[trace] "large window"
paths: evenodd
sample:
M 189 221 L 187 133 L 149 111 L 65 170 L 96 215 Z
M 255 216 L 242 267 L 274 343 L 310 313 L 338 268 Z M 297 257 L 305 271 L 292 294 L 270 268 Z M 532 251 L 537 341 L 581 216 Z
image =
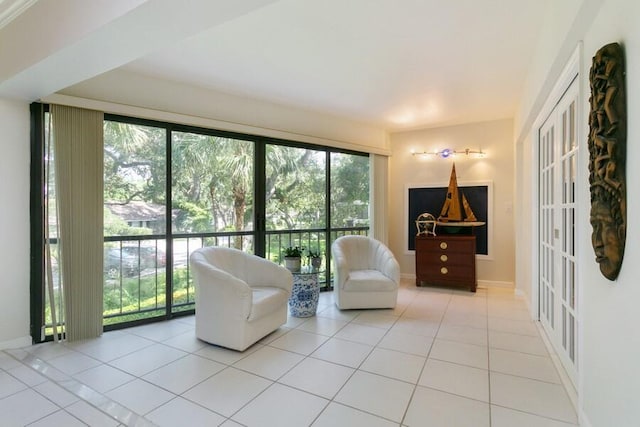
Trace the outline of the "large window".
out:
M 188 259 L 194 249 L 212 245 L 236 248 L 281 263 L 283 248 L 298 245 L 323 255 L 320 279 L 325 289 L 331 289 L 330 245 L 335 238 L 345 234 L 369 234 L 369 159 L 366 154 L 340 151 L 326 147 L 117 116 L 104 115 L 104 323 L 109 329 L 154 318 L 168 318 L 181 312 L 193 312 L 195 295 Z M 35 153 L 50 172 L 48 178 L 40 173 L 33 173 L 33 188 L 40 188 L 40 198 L 56 193 L 53 178 L 55 171 L 47 163 L 55 153 L 46 154 L 45 146 L 34 146 Z M 43 292 L 36 292 L 34 305 L 36 323 L 46 326 L 52 323 Z M 34 260 L 35 280 L 45 282 L 41 260 Z M 42 218 L 32 214 L 32 229 L 42 234 Z M 33 118 L 39 121 L 40 131 L 44 136 L 46 121 L 42 113 Z M 47 220 L 53 227 L 50 233 L 55 244 L 55 216 Z
M 127 123 L 105 119 L 104 126 L 104 281 L 103 289 L 105 325 L 164 315 L 166 299 L 166 202 L 167 198 L 166 183 L 166 130 L 158 127 Z

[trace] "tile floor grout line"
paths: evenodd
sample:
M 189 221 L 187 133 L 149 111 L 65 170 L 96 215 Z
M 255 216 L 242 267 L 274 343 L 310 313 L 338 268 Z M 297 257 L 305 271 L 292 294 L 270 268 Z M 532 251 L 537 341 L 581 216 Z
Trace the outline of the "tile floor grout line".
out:
M 520 409 L 492 403 L 491 406 L 493 406 L 521 413 L 538 417 L 563 423 L 569 426 L 574 426 L 579 427 L 579 424 L 575 424 L 571 422 L 557 418 L 555 418 L 545 415 Z
M 232 419 L 233 416 L 237 416 L 238 412 L 245 410 L 246 412 L 246 406 L 252 403 L 254 404 L 253 408 L 250 412 L 255 412 L 256 398 L 271 389 L 271 397 L 273 397 L 274 388 L 273 388 L 276 383 L 283 387 L 286 387 L 296 393 L 294 396 L 298 393 L 302 393 L 322 399 L 326 403 L 320 408 L 318 408 L 318 412 L 312 420 L 309 420 L 309 425 L 313 425 L 314 422 L 319 422 L 326 421 L 330 415 L 330 412 L 334 417 L 336 413 L 348 413 L 354 411 L 360 412 L 367 417 L 374 417 L 382 422 L 382 420 L 394 423 L 394 425 L 400 427 L 400 425 L 404 426 L 403 422 L 407 420 L 409 409 L 413 403 L 417 412 L 413 413 L 412 420 L 423 420 L 422 416 L 426 414 L 423 409 L 420 408 L 422 400 L 414 401 L 416 397 L 416 391 L 420 388 L 430 389 L 430 390 L 447 395 L 454 396 L 482 403 L 489 406 L 489 412 L 488 417 L 484 418 L 486 415 L 479 412 L 483 419 L 489 422 L 489 425 L 499 421 L 498 415 L 500 416 L 500 420 L 503 416 L 516 417 L 524 417 L 527 413 L 526 417 L 540 417 L 540 423 L 543 419 L 566 422 L 568 421 L 558 418 L 553 418 L 554 416 L 559 415 L 559 413 L 543 411 L 547 415 L 543 415 L 533 407 L 526 406 L 518 406 L 525 409 L 517 409 L 513 407 L 510 407 L 508 402 L 503 402 L 500 404 L 495 404 L 491 403 L 492 398 L 491 393 L 491 378 L 499 375 L 503 375 L 506 377 L 519 378 L 540 383 L 544 383 L 555 386 L 559 385 L 559 384 L 537 379 L 505 372 L 493 371 L 491 369 L 491 362 L 490 357 L 494 349 L 497 351 L 503 351 L 510 356 L 512 352 L 519 360 L 520 356 L 524 356 L 523 362 L 531 362 L 534 364 L 532 365 L 527 364 L 526 366 L 537 366 L 536 361 L 539 360 L 546 360 L 548 356 L 532 353 L 521 350 L 519 345 L 513 346 L 515 344 L 524 344 L 526 349 L 530 346 L 528 341 L 521 341 L 516 337 L 522 337 L 522 339 L 539 339 L 540 337 L 535 337 L 531 335 L 523 335 L 523 334 L 506 331 L 496 331 L 489 329 L 489 323 L 495 321 L 498 326 L 516 319 L 511 319 L 492 316 L 489 316 L 489 309 L 495 306 L 494 301 L 496 300 L 496 296 L 486 292 L 481 293 L 477 296 L 484 298 L 484 301 L 478 301 L 479 304 L 473 304 L 473 299 L 465 298 L 468 293 L 462 294 L 446 290 L 447 292 L 426 293 L 416 292 L 409 286 L 402 286 L 403 296 L 409 298 L 403 298 L 403 304 L 399 304 L 399 310 L 393 314 L 381 313 L 386 316 L 391 316 L 395 319 L 384 317 L 378 317 L 377 314 L 371 317 L 367 316 L 360 316 L 364 313 L 371 313 L 374 311 L 360 311 L 356 316 L 346 319 L 343 317 L 338 317 L 339 315 L 335 309 L 333 304 L 329 304 L 323 305 L 322 309 L 324 316 L 319 309 L 317 318 L 330 319 L 332 322 L 327 321 L 325 325 L 320 325 L 319 329 L 332 332 L 330 336 L 327 332 L 320 333 L 316 331 L 302 329 L 309 319 L 307 319 L 301 323 L 293 321 L 289 324 L 295 324 L 295 327 L 286 327 L 286 332 L 281 335 L 277 335 L 273 339 L 265 338 L 267 341 L 259 341 L 260 346 L 257 346 L 257 352 L 261 348 L 268 347 L 289 353 L 300 357 L 300 360 L 294 363 L 294 365 L 287 367 L 289 363 L 282 365 L 286 371 L 278 376 L 278 378 L 274 380 L 252 372 L 247 370 L 241 369 L 234 366 L 256 352 L 248 352 L 245 354 L 241 354 L 239 358 L 233 357 L 233 358 L 226 354 L 215 352 L 205 352 L 206 346 L 193 349 L 194 345 L 185 339 L 174 342 L 181 345 L 175 346 L 166 344 L 166 342 L 182 334 L 167 336 L 160 341 L 152 340 L 144 336 L 144 334 L 154 333 L 155 335 L 159 335 L 160 331 L 153 330 L 148 332 L 142 329 L 138 330 L 136 334 L 128 334 L 129 336 L 152 341 L 150 345 L 159 344 L 170 347 L 176 350 L 179 350 L 185 353 L 177 359 L 173 360 L 155 368 L 151 371 L 140 376 L 132 375 L 125 371 L 99 359 L 96 360 L 101 364 L 99 366 L 109 367 L 130 375 L 133 380 L 138 379 L 144 382 L 155 385 L 144 378 L 144 376 L 170 365 L 178 360 L 181 360 L 192 354 L 198 357 L 217 363 L 220 370 L 207 376 L 206 378 L 202 378 L 202 376 L 205 372 L 203 370 L 199 370 L 199 375 L 192 379 L 199 381 L 195 384 L 192 384 L 189 388 L 179 394 L 178 394 L 166 389 L 162 386 L 158 386 L 160 389 L 169 391 L 172 394 L 173 398 L 166 402 L 147 412 L 149 414 L 154 411 L 170 402 L 175 401 L 178 396 L 196 407 L 209 411 L 213 414 L 220 417 L 221 422 L 231 423 L 238 422 Z M 456 350 L 452 355 L 454 360 L 466 360 L 469 358 L 459 358 L 466 353 L 465 347 L 457 347 L 452 344 L 466 345 L 474 346 L 466 348 L 470 351 L 473 350 L 473 354 L 479 356 L 474 348 L 480 348 L 485 347 L 485 350 L 480 350 L 481 353 L 486 351 L 487 355 L 487 364 L 486 368 L 489 379 L 488 389 L 489 395 L 489 402 L 483 401 L 476 398 L 461 395 L 451 391 L 445 391 L 448 390 L 458 390 L 444 384 L 443 389 L 442 390 L 428 386 L 419 386 L 420 378 L 424 375 L 428 361 L 431 360 L 439 360 L 445 363 L 449 363 L 455 365 L 480 369 L 474 366 L 456 362 L 452 362 L 446 359 L 446 355 L 439 359 L 434 358 L 434 347 L 436 343 L 436 339 L 440 340 L 444 343 L 452 343 L 451 349 Z M 189 391 L 223 371 L 229 369 L 230 367 L 257 377 L 262 378 L 268 382 L 263 390 L 257 395 L 253 397 L 234 413 L 230 416 L 221 415 L 209 407 L 186 398 L 183 395 L 189 392 Z M 392 380 L 412 386 L 410 387 L 406 387 L 405 393 L 410 394 L 401 419 L 399 417 L 400 424 L 395 420 L 385 417 L 395 413 L 395 412 L 380 411 L 377 405 L 375 406 L 365 404 L 367 399 L 369 399 L 367 392 L 363 390 L 364 394 L 362 398 L 366 401 L 361 401 L 358 399 L 352 401 L 352 404 L 347 404 L 334 400 L 345 388 L 348 382 L 352 380 L 357 371 L 380 378 L 378 381 Z M 295 369 L 300 367 L 300 364 L 304 363 L 309 360 L 322 361 L 321 362 L 353 370 L 351 372 L 343 371 L 343 375 L 347 374 L 348 378 L 341 382 L 333 382 L 331 388 L 321 388 L 314 386 L 310 387 L 309 390 L 313 390 L 313 392 L 302 389 L 295 386 L 286 384 L 282 382 L 283 378 Z M 458 326 L 462 328 L 473 328 L 475 326 L 462 324 L 458 325 L 445 320 L 449 314 L 453 315 L 453 313 L 461 312 L 465 307 L 469 307 L 477 311 L 474 307 L 481 307 L 479 306 L 484 305 L 486 312 L 486 316 L 482 319 L 477 318 L 481 323 L 485 323 L 487 326 L 484 334 L 480 333 L 480 336 L 486 335 L 486 344 L 481 345 L 476 342 L 476 343 L 465 342 L 464 340 L 454 340 L 438 338 L 438 333 L 443 332 L 442 329 L 446 326 Z M 377 370 L 390 375 L 394 375 L 396 373 L 384 367 L 388 364 L 384 361 L 392 362 L 394 353 L 380 353 L 379 356 L 376 356 L 375 360 L 382 360 L 384 364 L 380 365 L 381 369 L 377 369 L 374 365 L 365 365 L 367 361 L 378 349 L 387 350 L 390 352 L 399 352 L 408 356 L 424 358 L 424 362 L 420 365 L 411 359 L 411 363 L 412 369 L 405 372 L 411 374 L 410 376 L 404 375 L 405 370 L 402 371 L 403 375 L 398 372 L 398 376 L 405 378 L 412 378 L 416 371 L 419 369 L 415 382 L 408 381 L 405 379 L 400 379 L 393 376 L 389 376 L 375 372 Z M 284 336 L 294 330 L 297 330 L 306 334 L 314 335 L 323 339 L 322 343 L 316 347 L 311 352 L 305 351 L 300 353 L 283 348 L 275 347 L 272 343 L 276 340 Z M 345 338 L 341 338 L 336 336 L 342 329 L 349 325 L 349 324 L 377 329 L 383 331 L 372 335 L 379 336 L 376 340 L 374 344 L 369 344 Z M 350 359 L 357 363 L 356 366 L 351 366 L 323 359 L 313 354 L 327 344 L 330 339 L 339 344 L 336 348 L 340 349 L 340 342 L 350 343 L 351 344 L 359 346 L 353 349 L 353 354 L 351 351 L 351 346 L 348 346 L 349 352 L 348 357 L 342 357 L 340 352 L 336 353 L 336 351 L 326 352 L 327 357 L 331 358 L 335 356 L 338 360 L 343 360 L 347 361 Z M 499 338 L 513 348 L 507 348 L 501 349 L 498 347 L 492 347 L 490 339 L 494 332 L 500 334 L 505 334 Z M 416 314 L 420 314 L 420 310 L 424 310 L 431 311 L 435 310 L 442 315 L 437 319 L 437 326 L 431 316 L 424 318 Z M 424 342 L 424 344 L 429 346 L 425 354 L 415 354 L 411 351 L 414 350 L 420 352 L 420 349 L 415 346 L 419 337 L 420 343 Z M 428 335 L 435 335 L 433 336 L 424 336 L 419 333 L 417 335 L 410 333 L 412 332 L 425 330 L 426 327 L 429 330 L 436 330 Z M 81 350 L 77 350 L 68 346 L 68 350 L 79 355 L 83 355 L 90 358 L 95 358 L 89 354 L 85 353 Z M 403 321 L 403 319 L 411 321 L 407 328 L 404 327 L 394 330 L 394 327 Z M 395 337 L 392 340 L 388 341 L 389 345 L 382 346 L 381 343 L 388 337 L 393 336 Z M 475 341 L 478 341 L 476 332 L 472 333 L 470 329 L 469 330 L 470 338 L 475 338 Z M 502 295 L 498 295 L 498 308 L 501 307 L 503 297 L 501 300 Z M 383 416 L 370 412 L 371 409 L 382 413 L 387 415 Z M 42 353 L 45 357 L 56 352 L 48 351 Z M 365 366 L 372 366 L 373 371 L 369 371 L 362 368 Z M 189 322 L 181 322 L 193 328 L 193 321 Z M 394 403 L 395 407 L 399 407 L 398 403 L 400 403 L 405 399 L 401 399 Z M 30 354 L 35 357 L 38 356 L 38 352 L 34 351 Z M 293 380 L 292 384 L 298 384 L 302 387 L 304 383 L 299 383 Z M 367 321 L 370 323 L 362 323 L 357 319 L 361 317 L 361 320 Z M 65 410 L 60 404 L 56 404 L 60 410 Z M 495 408 L 500 412 L 492 413 L 492 408 Z M 38 392 L 35 388 L 27 385 L 31 390 Z M 304 339 L 302 343 L 304 347 L 308 340 Z M 141 350 L 139 349 L 127 354 L 133 354 Z M 332 410 L 328 409 L 333 406 L 333 404 L 338 405 Z M 80 372 L 85 372 L 90 370 L 93 368 L 88 368 Z M 82 350 L 88 349 L 89 347 L 83 345 Z M 340 322 L 340 327 L 336 329 L 337 322 Z M 529 356 L 539 356 L 530 360 Z M 509 415 L 506 411 L 513 411 L 512 415 Z M 386 321 L 392 319 L 392 323 L 386 323 Z M 324 393 L 327 397 L 315 393 Z M 330 295 L 325 300 L 330 302 Z M 422 328 L 421 324 L 422 321 L 426 322 Z M 458 317 L 451 317 L 451 319 L 461 319 Z M 409 337 L 412 335 L 416 335 L 413 339 Z M 204 352 L 202 354 L 198 354 L 199 350 Z M 507 311 L 504 311 L 500 308 L 502 314 Z M 523 414 L 524 415 L 517 415 L 516 412 Z M 459 331 L 453 331 L 455 332 L 465 332 L 461 330 Z M 354 335 L 354 337 L 358 338 L 358 334 Z M 464 335 L 460 335 L 461 338 L 465 338 Z M 96 350 L 100 348 L 94 348 L 94 354 Z M 123 402 L 129 402 L 129 400 L 123 400 Z M 358 407 L 368 408 L 370 409 L 362 409 Z M 415 415 L 419 416 L 421 418 L 415 418 Z M 137 335 L 137 333 L 142 333 L 143 335 Z M 301 348 L 294 346 L 290 348 Z M 338 410 L 337 406 L 343 408 Z M 408 299 L 411 302 L 405 303 Z M 380 326 L 386 324 L 387 326 L 380 327 Z M 441 303 L 446 301 L 446 305 Z M 418 397 L 423 396 L 418 393 Z M 75 415 L 70 413 L 70 415 L 75 417 Z M 170 385 L 168 382 L 164 385 Z M 44 397 L 50 400 L 46 395 Z M 427 324 L 431 321 L 431 325 Z M 483 328 L 475 328 L 480 330 Z M 219 361 L 221 360 L 226 360 L 223 362 Z M 563 387 L 562 383 L 559 387 Z M 396 332 L 399 334 L 396 337 Z M 74 366 L 66 364 L 67 365 L 72 367 Z M 103 373 L 108 374 L 108 371 Z M 261 401 L 264 402 L 264 397 Z M 195 342 L 197 340 L 192 338 Z M 333 392 L 334 389 L 338 391 Z M 495 414 L 496 419 L 493 418 Z M 435 298 L 429 298 L 435 296 Z M 442 309 L 444 305 L 444 311 Z M 462 319 L 463 322 L 466 319 Z M 364 346 L 361 349 L 360 346 Z M 124 357 L 124 355 L 118 357 Z M 318 403 L 322 403 L 319 400 Z M 239 423 L 240 426 L 243 423 Z M 417 317 L 412 317 L 413 315 Z
M 241 370 L 238 368 L 236 368 L 231 365 L 226 365 L 224 368 L 185 390 L 181 393 L 176 395 L 176 397 L 179 397 L 189 402 L 224 418 L 227 420 L 231 420 L 231 416 L 227 416 L 207 407 L 200 403 L 184 396 L 187 393 L 208 380 L 228 369 L 233 368 L 237 370 Z M 258 376 L 252 373 L 250 374 Z M 266 379 L 268 378 L 262 377 L 260 377 Z M 176 393 L 170 392 L 174 394 Z
M 368 359 L 385 337 L 390 332 L 392 328 L 398 321 L 410 305 L 409 303 L 404 309 L 401 314 L 401 315 L 397 317 L 393 324 L 390 328 L 386 330 L 385 334 L 374 344 L 367 354 L 358 365 L 359 366 L 355 367 L 353 373 L 349 377 L 343 384 L 335 394 L 331 401 L 336 403 L 368 414 L 395 423 L 395 421 L 385 417 L 370 412 L 362 409 L 353 407 L 344 403 L 339 402 L 334 400 L 339 394 L 346 385 L 361 368 L 364 363 Z M 361 371 L 369 374 L 379 376 L 385 378 L 393 379 L 398 380 L 395 378 L 387 377 L 379 374 L 366 371 Z M 401 417 L 399 425 L 402 425 L 402 421 L 404 420 L 404 412 L 402 417 Z M 353 318 L 349 323 L 356 319 L 359 315 Z M 409 402 L 412 401 L 410 397 Z M 354 340 L 349 342 L 355 342 Z M 407 406 L 410 404 L 408 402 Z M 320 415 L 318 413 L 318 418 Z M 425 361 L 426 364 L 426 358 Z
M 96 391 L 40 359 L 23 350 L 12 350 L 4 352 L 23 365 L 39 373 L 53 383 L 61 387 L 111 418 L 118 422 L 128 426 L 145 427 L 154 427 L 156 425 L 145 418 L 115 401 Z
M 335 363 L 337 365 L 346 367 L 353 370 L 353 371 L 338 390 L 334 394 L 330 399 L 286 384 L 281 383 L 277 380 L 276 382 L 281 385 L 289 387 L 327 400 L 327 404 L 323 408 L 312 421 L 310 425 L 312 425 L 332 403 L 338 404 L 349 407 L 351 406 L 334 400 L 339 393 L 360 368 L 360 367 L 376 348 L 378 344 L 371 346 L 372 347 L 357 367 L 353 367 Z M 353 322 L 361 313 L 359 314 L 350 319 L 350 320 L 313 351 L 304 357 L 304 358 L 300 363 L 308 358 L 316 360 L 320 360 L 327 363 L 334 363 L 312 356 L 313 353 L 324 345 L 329 339 L 334 338 L 339 340 L 366 345 L 370 345 L 344 339 L 334 336 L 340 331 Z M 352 408 L 379 418 L 386 419 L 375 414 L 370 413 L 361 409 Z M 298 327 L 305 323 L 303 322 Z M 285 374 L 278 379 L 281 379 Z
M 248 401 L 227 418 L 228 421 L 232 421 L 240 424 L 239 422 L 233 419 L 233 417 L 240 412 L 259 397 L 276 384 L 287 387 L 327 400 L 327 403 L 314 419 L 313 422 L 317 419 L 333 400 L 290 386 L 279 382 L 278 380 L 304 361 L 314 351 L 321 347 L 324 343 L 319 346 L 308 355 L 303 354 L 283 349 L 270 345 L 271 343 L 263 345 L 279 350 L 284 351 L 303 356 L 303 358 L 286 372 L 279 377 L 278 379 L 274 380 L 244 369 L 234 366 L 232 366 L 244 359 L 244 357 L 236 361 L 225 369 L 233 367 L 233 368 L 246 373 L 257 376 L 266 380 L 271 381 L 271 383 L 251 399 Z M 308 318 L 294 328 L 290 328 L 283 336 L 284 336 L 296 329 L 308 320 Z M 302 330 L 302 332 L 306 332 L 311 334 L 313 333 Z M 254 354 L 255 352 L 250 353 Z
M 335 336 L 338 332 L 338 331 L 330 338 L 334 338 L 345 341 L 364 345 L 371 346 L 371 348 L 356 367 L 348 367 L 353 370 L 353 371 L 336 392 L 325 407 L 318 414 L 311 424 L 312 425 L 332 403 L 339 404 L 370 415 L 395 423 L 395 421 L 370 412 L 362 409 L 356 408 L 341 402 L 334 400 L 358 371 L 360 371 L 362 366 L 375 350 L 378 346 L 378 345 L 390 331 L 400 318 L 402 314 L 394 320 L 394 321 L 391 327 L 385 330 L 385 334 L 380 337 L 376 343 L 372 345 L 344 339 Z M 349 320 L 341 329 L 354 322 L 364 311 Z M 388 377 L 378 374 L 369 372 L 363 370 L 362 372 L 382 377 L 402 381 L 395 378 Z M 354 323 L 358 325 L 363 325 L 356 322 Z M 313 352 L 306 357 L 314 357 L 310 356 Z M 346 365 L 337 364 L 344 367 Z M 406 311 L 406 306 L 403 312 Z M 398 424 L 401 425 L 402 421 Z
M 351 367 L 353 371 L 336 392 L 330 401 L 339 404 L 350 407 L 350 406 L 334 400 L 340 393 L 346 385 L 354 376 L 360 369 L 362 365 L 368 358 L 376 348 L 378 344 L 387 333 L 386 331 L 385 334 L 379 339 L 377 343 L 373 345 L 367 344 L 362 343 L 350 340 L 342 339 L 344 341 L 352 342 L 365 345 L 370 345 L 371 347 L 367 353 L 356 367 Z M 361 313 L 351 319 L 344 327 L 352 323 Z M 373 414 L 368 412 L 361 409 L 353 408 L 369 414 L 373 416 L 380 417 L 376 414 Z M 328 405 L 318 414 L 318 418 L 322 413 L 330 405 Z M 342 338 L 337 337 L 333 338 L 340 339 Z
M 70 350 L 74 351 L 81 354 L 99 361 L 104 364 L 110 363 L 118 359 L 135 353 L 139 351 L 147 348 L 157 344 L 155 341 L 148 340 L 152 342 L 148 344 L 124 354 L 113 358 L 107 361 L 102 360 L 97 358 L 93 355 L 87 353 L 81 349 L 77 349 L 67 344 L 63 343 L 61 344 Z M 137 338 L 143 338 L 149 340 L 146 338 L 142 337 L 132 334 L 128 334 L 129 336 L 133 336 Z M 99 345 L 97 342 L 95 346 Z
M 438 327 L 432 340 L 431 345 L 427 354 L 425 358 L 425 361 L 421 369 L 415 384 L 414 385 L 406 407 L 401 418 L 400 425 L 405 425 L 405 420 L 414 397 L 419 385 L 420 379 L 424 372 L 426 365 L 427 364 L 437 336 L 441 326 L 442 326 L 442 320 L 445 316 L 452 299 L 453 293 L 451 293 L 448 300 L 445 308 L 444 313 L 439 323 L 438 322 Z
M 486 328 L 487 350 L 487 375 L 488 397 L 489 427 L 491 427 L 493 423 L 491 405 L 492 407 L 492 401 L 491 378 L 491 359 L 490 355 L 491 351 L 489 324 L 489 297 L 487 294 L 485 297 L 486 310 L 487 314 L 486 321 Z

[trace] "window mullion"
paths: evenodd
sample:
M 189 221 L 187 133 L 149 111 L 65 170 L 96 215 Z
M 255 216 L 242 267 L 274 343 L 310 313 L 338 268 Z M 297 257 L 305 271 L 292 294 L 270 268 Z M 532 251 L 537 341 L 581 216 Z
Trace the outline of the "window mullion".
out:
M 266 143 L 260 139 L 254 142 L 254 253 L 259 256 L 264 257 L 266 253 L 266 185 Z
M 165 168 L 166 173 L 165 188 L 165 210 L 166 214 L 165 241 L 166 266 L 165 264 L 165 293 L 166 297 L 165 308 L 166 312 L 165 314 L 167 318 L 171 318 L 173 311 L 173 257 L 173 227 L 172 223 L 173 219 L 171 214 L 172 210 L 172 156 L 172 146 L 173 130 L 172 126 L 165 127 L 165 157 L 166 161 Z

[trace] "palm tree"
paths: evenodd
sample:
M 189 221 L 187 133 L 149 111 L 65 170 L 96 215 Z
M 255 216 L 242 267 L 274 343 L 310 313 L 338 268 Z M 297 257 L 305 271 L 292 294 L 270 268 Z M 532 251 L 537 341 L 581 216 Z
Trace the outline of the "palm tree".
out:
M 226 171 L 230 172 L 231 182 L 231 190 L 233 198 L 234 222 L 236 231 L 243 231 L 245 226 L 245 217 L 247 202 L 247 198 L 250 194 L 253 182 L 253 167 L 254 157 L 252 147 L 247 144 L 226 143 L 227 153 L 231 151 L 232 155 L 228 155 L 223 163 L 226 165 Z M 236 236 L 234 239 L 234 248 L 242 249 L 242 236 Z

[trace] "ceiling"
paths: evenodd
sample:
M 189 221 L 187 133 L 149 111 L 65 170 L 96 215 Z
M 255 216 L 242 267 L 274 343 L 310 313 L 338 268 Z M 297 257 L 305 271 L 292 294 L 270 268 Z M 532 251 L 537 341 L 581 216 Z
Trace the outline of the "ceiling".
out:
M 322 0 L 266 0 L 233 16 L 216 20 L 214 12 L 210 23 L 195 18 L 191 31 L 176 32 L 172 25 L 190 28 L 182 18 L 172 23 L 171 9 L 156 8 L 153 13 L 162 13 L 166 31 L 175 33 L 173 37 L 158 45 L 149 44 L 105 68 L 81 77 L 85 86 L 100 73 L 119 69 L 227 93 L 340 116 L 374 125 L 388 131 L 394 131 L 513 117 L 520 99 L 529 64 L 541 32 L 547 0 Z

